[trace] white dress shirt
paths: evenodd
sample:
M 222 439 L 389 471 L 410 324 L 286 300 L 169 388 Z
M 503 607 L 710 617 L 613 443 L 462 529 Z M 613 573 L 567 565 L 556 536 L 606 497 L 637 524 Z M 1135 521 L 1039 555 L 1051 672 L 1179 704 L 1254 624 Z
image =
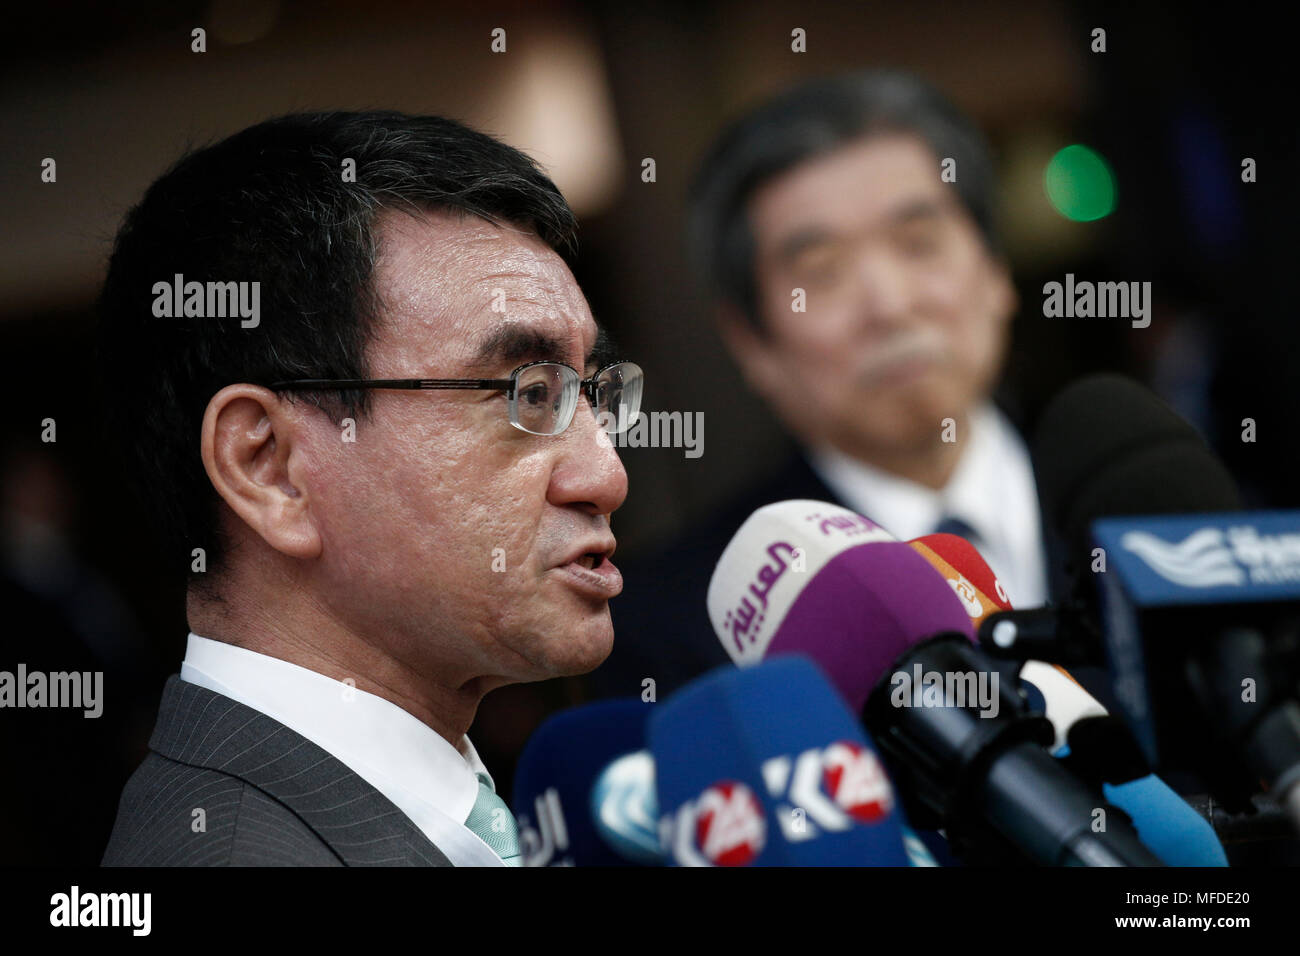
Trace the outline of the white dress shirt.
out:
M 489 787 L 495 786 L 466 734 L 463 754 L 432 728 L 389 701 L 306 668 L 276 658 L 190 633 L 179 677 L 244 704 L 276 720 L 322 748 L 363 778 L 407 815 L 455 866 L 505 866 L 504 861 L 479 837 L 463 825 L 479 795 L 478 773 L 486 776 Z
M 964 450 L 947 485 L 940 492 L 854 459 L 831 447 L 809 451 L 810 464 L 828 487 L 836 493 L 847 506 L 867 516 L 904 541 L 932 533 L 943 517 L 954 517 L 967 523 L 975 532 L 973 543 L 1002 583 L 1013 606 L 1026 609 L 1044 605 L 1048 597 L 1045 550 L 1042 540 L 1039 505 L 1030 457 L 1022 439 L 1002 413 L 987 402 L 971 412 L 968 436 L 956 435 Z

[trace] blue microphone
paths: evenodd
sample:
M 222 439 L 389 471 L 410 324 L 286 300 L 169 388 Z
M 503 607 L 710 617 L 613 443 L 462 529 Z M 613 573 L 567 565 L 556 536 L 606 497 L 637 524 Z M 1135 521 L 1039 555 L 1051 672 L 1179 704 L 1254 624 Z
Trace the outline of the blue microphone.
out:
M 910 866 L 905 829 L 891 784 L 873 746 L 819 669 L 806 657 L 789 654 L 741 670 L 726 664 L 686 686 L 654 710 L 648 725 L 649 746 L 655 762 L 662 844 L 676 865 Z
M 645 723 L 653 705 L 634 699 L 614 699 L 577 707 L 553 715 L 534 732 L 521 754 L 514 777 L 515 813 L 519 828 L 525 866 L 612 866 L 661 865 L 662 859 L 658 843 L 653 764 L 645 748 Z

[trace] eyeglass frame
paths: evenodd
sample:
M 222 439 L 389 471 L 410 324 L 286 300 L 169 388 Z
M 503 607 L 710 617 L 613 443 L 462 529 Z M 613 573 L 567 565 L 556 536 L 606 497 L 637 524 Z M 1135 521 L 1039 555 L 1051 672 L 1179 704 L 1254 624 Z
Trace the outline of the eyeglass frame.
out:
M 595 409 L 597 398 L 595 390 L 599 376 L 611 368 L 626 364 L 634 365 L 645 376 L 640 366 L 629 360 L 618 360 L 604 365 L 588 379 L 583 379 L 578 371 L 566 363 L 552 360 L 538 360 L 516 367 L 508 379 L 305 379 L 276 382 L 266 386 L 272 390 L 321 390 L 376 389 L 413 390 L 504 390 L 508 401 L 514 401 L 519 375 L 527 369 L 540 365 L 560 365 L 573 371 L 579 378 L 579 395 L 585 395 L 590 406 Z M 541 437 L 553 437 L 565 432 L 573 420 L 572 415 L 564 429 Z M 510 425 L 528 434 L 535 434 L 516 422 L 511 420 Z

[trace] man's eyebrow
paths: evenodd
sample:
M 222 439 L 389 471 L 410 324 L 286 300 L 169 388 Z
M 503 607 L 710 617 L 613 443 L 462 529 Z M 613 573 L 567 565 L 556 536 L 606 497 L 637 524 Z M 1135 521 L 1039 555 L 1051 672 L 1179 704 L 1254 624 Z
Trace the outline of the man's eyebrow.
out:
M 902 225 L 915 221 L 940 217 L 948 208 L 948 204 L 935 199 L 925 198 L 911 201 L 901 206 L 889 216 L 890 223 L 894 225 Z
M 895 227 L 919 221 L 940 218 L 950 207 L 948 202 L 926 197 L 914 199 L 904 203 L 887 215 L 886 220 L 888 226 Z M 778 260 L 787 262 L 795 258 L 806 249 L 834 238 L 835 233 L 820 226 L 812 226 L 796 230 L 780 239 L 775 247 L 775 254 Z
M 555 337 L 528 326 L 508 325 L 493 331 L 481 343 L 474 357 L 467 365 L 470 370 L 488 371 L 507 364 L 519 365 L 532 361 L 567 362 L 566 347 Z M 600 368 L 617 358 L 617 347 L 603 327 L 597 326 L 598 334 L 592 349 L 585 361 L 587 368 L 596 363 Z
M 806 249 L 830 238 L 831 233 L 820 227 L 812 227 L 797 230 L 785 236 L 777 243 L 775 251 L 776 258 L 780 261 L 789 261 L 795 258 Z
M 563 345 L 554 337 L 529 327 L 516 325 L 506 325 L 495 330 L 482 341 L 474 357 L 468 364 L 469 369 L 487 371 L 507 363 L 522 364 L 529 361 L 563 361 L 565 357 Z

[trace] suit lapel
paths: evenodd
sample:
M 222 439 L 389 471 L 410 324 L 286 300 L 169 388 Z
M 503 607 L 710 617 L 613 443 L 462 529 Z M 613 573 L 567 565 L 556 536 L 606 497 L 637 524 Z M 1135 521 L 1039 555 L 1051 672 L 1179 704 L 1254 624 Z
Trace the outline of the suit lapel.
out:
M 172 675 L 164 687 L 158 720 L 148 746 L 170 760 L 228 773 L 262 790 L 292 809 L 348 866 L 387 865 L 450 865 L 450 861 L 389 799 L 328 752 L 272 718 L 238 702 Z

